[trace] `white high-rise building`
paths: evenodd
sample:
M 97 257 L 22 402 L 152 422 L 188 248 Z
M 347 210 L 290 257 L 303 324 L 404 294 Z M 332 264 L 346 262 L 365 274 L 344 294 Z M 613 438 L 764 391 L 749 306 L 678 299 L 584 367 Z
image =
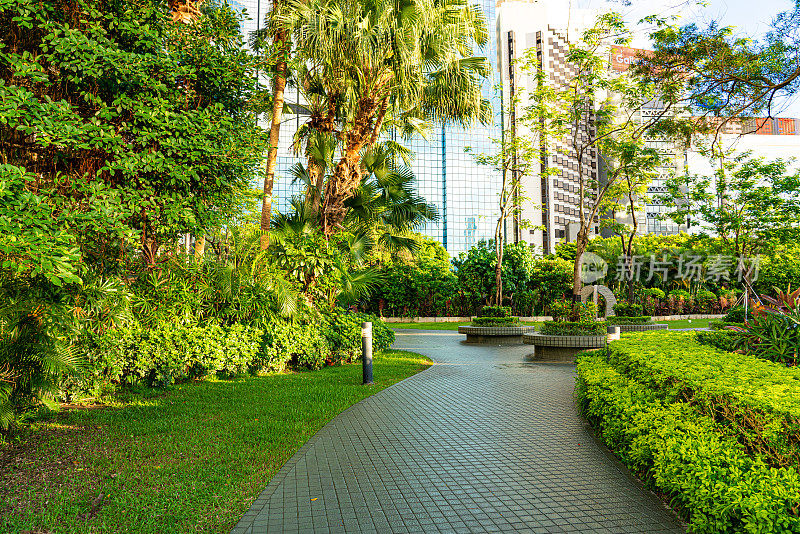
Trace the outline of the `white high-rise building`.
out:
M 569 41 L 577 41 L 585 29 L 592 26 L 600 13 L 592 10 L 569 9 L 567 2 L 552 0 L 543 1 L 499 0 L 496 13 L 497 63 L 502 90 L 504 128 L 521 136 L 530 134 L 517 119 L 529 104 L 528 97 L 535 90 L 534 72 L 526 72 L 520 67 L 524 56 L 534 57 L 550 83 L 556 85 L 568 81 L 574 74 L 574 67 L 566 61 Z M 515 237 L 545 252 L 552 252 L 557 242 L 574 240 L 577 229 L 578 197 L 577 160 L 563 154 L 555 147 L 542 146 L 540 158 L 545 161 L 545 167 L 557 171 L 556 175 L 543 175 L 540 161 L 533 162 L 530 172 L 520 180 L 524 193 L 520 203 L 521 219 L 530 226 L 518 232 Z M 670 210 L 660 202 L 659 196 L 666 193 L 666 182 L 673 173 L 687 173 L 697 175 L 713 175 L 712 163 L 694 147 L 684 148 L 668 140 L 650 137 L 645 142 L 667 156 L 656 172 L 641 203 L 643 210 L 637 214 L 637 229 L 638 233 L 674 234 L 687 229 L 664 216 Z M 800 119 L 752 119 L 745 121 L 731 121 L 721 138 L 722 144 L 736 153 L 749 152 L 767 159 L 800 157 Z M 635 61 L 638 50 L 608 45 L 608 69 L 621 74 Z M 600 156 L 593 152 L 584 161 L 584 175 L 601 183 L 604 177 Z M 660 112 L 662 103 L 653 101 L 638 111 L 635 120 L 644 121 Z M 615 217 L 620 223 L 632 224 L 629 213 L 602 214 Z M 601 233 L 599 219 L 592 226 L 593 233 Z M 509 104 L 515 97 L 519 104 L 513 109 Z

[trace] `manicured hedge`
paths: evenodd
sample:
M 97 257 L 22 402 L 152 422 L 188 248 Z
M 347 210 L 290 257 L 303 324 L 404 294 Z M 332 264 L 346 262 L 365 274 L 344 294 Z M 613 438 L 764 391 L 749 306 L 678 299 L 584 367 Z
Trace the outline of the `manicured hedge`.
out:
M 164 387 L 176 382 L 203 378 L 208 375 L 231 376 L 283 371 L 286 367 L 318 369 L 324 365 L 361 358 L 361 324 L 365 321 L 373 322 L 373 350 L 377 352 L 388 348 L 394 340 L 394 333 L 379 318 L 365 314 L 336 311 L 321 318 L 319 322 L 306 324 L 289 322 L 277 319 L 262 329 L 237 324 L 233 326 L 162 324 L 150 329 L 138 325 L 110 330 L 90 337 L 83 344 L 88 359 L 80 376 L 65 380 L 61 387 L 63 399 L 99 395 L 112 390 L 118 385 L 139 384 L 154 387 Z
M 726 329 L 728 327 L 736 327 L 743 328 L 746 323 L 740 322 L 732 322 L 721 320 L 710 320 L 709 323 L 709 327 L 713 330 L 718 331 Z
M 327 340 L 319 326 L 315 324 L 301 324 L 278 320 L 270 323 L 265 330 L 260 353 L 251 364 L 251 371 L 255 373 L 282 371 L 289 365 L 298 368 L 318 369 L 331 359 L 332 352 Z
M 373 315 L 362 313 L 351 313 L 340 311 L 334 311 L 333 313 L 325 315 L 321 326 L 323 334 L 327 340 L 332 353 L 333 362 L 353 360 L 361 358 L 361 326 L 363 322 L 372 322 L 373 349 L 374 353 L 386 349 L 394 342 L 395 334 L 381 319 Z
M 636 304 L 624 302 L 616 303 L 613 308 L 617 316 L 622 317 L 638 317 L 642 316 L 643 312 L 643 306 L 639 304 Z
M 164 323 L 154 328 L 146 328 L 139 326 L 109 330 L 91 340 L 85 379 L 94 387 L 103 383 L 143 383 L 149 386 L 161 387 L 183 380 L 201 378 L 214 373 L 230 376 L 244 374 L 260 353 L 264 330 L 238 325 L 226 327 L 216 325 L 198 326 L 188 326 Z
M 608 323 L 612 325 L 639 325 L 648 324 L 652 322 L 652 316 L 612 316 L 607 318 Z
M 504 317 L 484 316 L 477 317 L 472 320 L 472 326 L 486 326 L 490 327 L 513 326 L 520 324 L 519 319 L 515 317 Z
M 707 345 L 728 352 L 733 352 L 737 350 L 741 337 L 739 333 L 727 330 L 716 330 L 712 331 L 699 331 L 695 334 L 697 342 L 703 345 Z
M 769 465 L 759 456 L 753 456 L 737 439 L 710 417 L 699 413 L 696 407 L 686 402 L 666 402 L 662 392 L 624 375 L 597 353 L 584 353 L 578 357 L 578 377 L 577 393 L 579 405 L 585 416 L 592 422 L 601 438 L 630 467 L 659 489 L 671 496 L 676 507 L 687 517 L 691 531 L 700 534 L 739 532 L 772 533 L 800 531 L 800 477 L 795 466 L 775 468 Z
M 543 324 L 541 333 L 545 335 L 580 336 L 597 335 L 606 335 L 607 331 L 607 323 L 603 321 L 597 322 L 585 322 L 548 321 Z
M 505 306 L 484 306 L 481 311 L 480 314 L 481 317 L 507 317 L 511 316 L 511 307 Z
M 666 332 L 643 334 L 626 338 L 611 344 L 608 351 L 608 362 L 626 375 L 658 391 L 666 402 L 682 401 L 689 402 L 701 412 L 712 417 L 734 434 L 755 454 L 761 454 L 773 465 L 800 465 L 800 370 L 747 355 L 735 354 L 698 343 L 692 333 Z

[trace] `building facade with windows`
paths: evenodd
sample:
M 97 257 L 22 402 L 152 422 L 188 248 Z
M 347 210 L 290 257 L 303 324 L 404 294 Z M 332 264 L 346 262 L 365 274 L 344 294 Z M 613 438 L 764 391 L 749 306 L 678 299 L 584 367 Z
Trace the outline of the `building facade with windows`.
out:
M 535 72 L 522 69 L 522 61 L 526 54 L 532 59 L 534 54 L 539 67 L 554 86 L 566 85 L 576 74 L 575 66 L 566 61 L 570 37 L 576 38 L 594 22 L 595 13 L 588 10 L 570 10 L 566 2 L 500 1 L 497 9 L 496 34 L 498 53 L 497 61 L 506 129 L 513 130 L 514 135 L 535 137 L 524 126 L 516 121 L 530 102 L 529 97 L 536 88 Z M 579 161 L 557 140 L 550 140 L 551 146 L 541 145 L 541 153 L 526 175 L 519 178 L 522 190 L 518 225 L 521 229 L 516 238 L 533 246 L 538 252 L 551 253 L 558 242 L 574 240 L 579 227 Z M 601 180 L 598 154 L 592 149 L 581 161 L 584 183 Z M 586 131 L 577 132 L 578 137 L 589 135 L 593 126 L 589 123 Z M 599 223 L 592 225 L 592 233 L 599 231 Z M 548 169 L 556 173 L 545 173 L 542 169 Z M 595 193 L 590 190 L 587 199 Z

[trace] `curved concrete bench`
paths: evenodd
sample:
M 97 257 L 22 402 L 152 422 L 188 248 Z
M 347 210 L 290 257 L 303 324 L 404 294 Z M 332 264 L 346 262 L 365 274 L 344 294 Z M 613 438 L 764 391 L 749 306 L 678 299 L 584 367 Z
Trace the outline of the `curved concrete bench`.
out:
M 505 326 L 497 327 L 475 326 L 458 326 L 458 334 L 466 334 L 466 343 L 509 344 L 521 344 L 523 335 L 535 331 L 535 326 Z
M 535 352 L 527 357 L 532 360 L 541 361 L 574 362 L 576 354 L 588 349 L 596 349 L 606 347 L 608 340 L 608 335 L 568 336 L 545 335 L 537 333 L 531 333 L 523 335 L 523 343 L 533 345 Z
M 665 330 L 669 329 L 667 324 L 648 323 L 650 324 L 630 325 L 609 325 L 619 327 L 621 333 L 632 332 L 638 332 L 658 330 Z

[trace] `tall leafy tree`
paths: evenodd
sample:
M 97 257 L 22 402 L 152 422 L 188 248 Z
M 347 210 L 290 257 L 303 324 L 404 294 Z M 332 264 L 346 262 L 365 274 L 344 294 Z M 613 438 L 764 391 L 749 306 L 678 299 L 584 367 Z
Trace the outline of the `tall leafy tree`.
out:
M 159 258 L 159 250 L 182 233 L 196 233 L 217 226 L 239 207 L 239 192 L 245 189 L 264 145 L 249 99 L 254 89 L 253 60 L 243 47 L 238 16 L 224 3 L 206 0 L 198 10 L 195 3 L 142 0 L 121 3 L 96 0 L 8 0 L 0 3 L 0 346 L 0 373 L 6 381 L 0 387 L 0 427 L 8 423 L 10 410 L 50 401 L 61 374 L 77 367 L 70 345 L 79 333 L 113 318 L 115 305 L 124 302 L 125 291 L 108 280 L 125 260 L 151 268 Z
M 621 75 L 609 69 L 607 51 L 610 44 L 627 45 L 633 36 L 620 15 L 612 12 L 601 15 L 594 26 L 586 30 L 578 41 L 570 43 L 566 59 L 575 67 L 576 75 L 563 83 L 554 82 L 540 66 L 533 47 L 526 54 L 524 68 L 534 73 L 537 82 L 522 121 L 551 153 L 562 154 L 575 159 L 577 172 L 579 229 L 577 234 L 573 281 L 573 301 L 579 301 L 582 287 L 581 274 L 581 259 L 588 243 L 592 227 L 596 225 L 610 190 L 624 174 L 645 135 L 683 135 L 697 126 L 684 115 L 683 79 L 678 72 L 656 79 L 648 78 L 633 70 Z M 604 180 L 595 179 L 588 170 L 591 153 L 613 153 L 613 158 L 605 158 L 606 173 Z M 652 116 L 641 120 L 640 110 L 650 105 L 656 100 L 662 104 Z M 546 168 L 549 164 L 545 157 L 541 165 Z
M 778 15 L 773 21 L 768 32 L 763 36 L 743 35 L 734 28 L 726 26 L 715 20 L 704 26 L 694 24 L 678 26 L 668 19 L 652 16 L 647 19 L 657 26 L 651 36 L 654 52 L 641 57 L 636 69 L 644 75 L 654 79 L 669 79 L 679 72 L 686 83 L 685 91 L 695 114 L 720 118 L 711 123 L 719 129 L 732 118 L 747 117 L 769 117 L 778 109 L 782 99 L 796 95 L 800 88 L 800 1 L 795 0 L 793 8 Z
M 675 176 L 668 183 L 668 194 L 664 199 L 673 209 L 671 216 L 676 222 L 683 223 L 690 217 L 693 223 L 718 237 L 726 254 L 739 258 L 749 258 L 768 251 L 777 244 L 794 240 L 800 224 L 800 173 L 791 171 L 786 160 L 767 161 L 747 153 L 727 158 L 717 152 L 713 160 L 717 169 L 711 176 Z M 751 277 L 747 269 L 743 269 L 743 281 L 754 296 Z
M 0 148 L 3 177 L 22 175 L 16 193 L 36 192 L 61 214 L 73 214 L 72 229 L 85 255 L 117 257 L 125 248 L 120 246 L 121 237 L 136 238 L 143 261 L 152 266 L 160 247 L 179 233 L 216 226 L 233 211 L 237 192 L 246 188 L 264 143 L 249 101 L 254 88 L 253 60 L 244 48 L 237 15 L 225 4 L 204 2 L 201 16 L 194 24 L 173 24 L 166 2 L 142 0 L 124 4 L 84 0 L 64 0 L 42 4 L 26 0 L 17 0 L 0 5 L 2 45 L 0 100 Z
M 485 58 L 473 57 L 474 47 L 487 43 L 487 30 L 481 13 L 469 1 L 413 0 L 318 0 L 310 2 L 287 0 L 288 9 L 279 16 L 280 24 L 290 32 L 298 62 L 302 67 L 298 82 L 309 103 L 310 118 L 308 124 L 311 129 L 337 138 L 340 152 L 332 173 L 326 183 L 321 209 L 321 224 L 326 235 L 339 231 L 347 214 L 346 202 L 362 184 L 362 153 L 377 142 L 388 118 L 400 123 L 416 123 L 432 120 L 465 124 L 478 120 L 490 120 L 490 104 L 481 96 L 480 83 L 489 71 Z

